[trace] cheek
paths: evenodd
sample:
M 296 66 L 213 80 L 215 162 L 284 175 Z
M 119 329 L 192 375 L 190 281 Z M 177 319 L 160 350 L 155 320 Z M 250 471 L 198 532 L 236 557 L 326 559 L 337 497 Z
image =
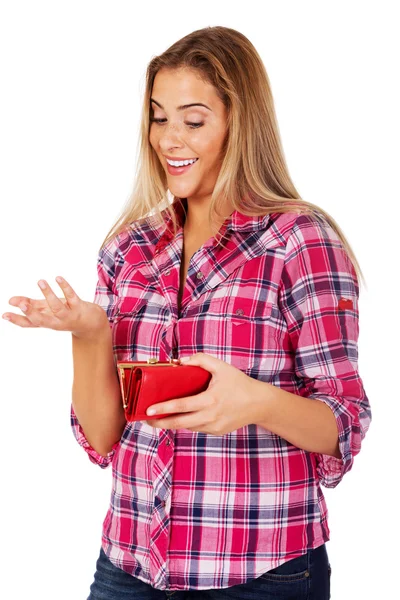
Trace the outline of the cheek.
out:
M 160 151 L 159 146 L 157 134 L 150 132 L 149 137 L 149 142 L 154 151 L 156 155 L 156 156 L 155 160 L 160 162 L 161 163 Z
M 158 129 L 152 125 L 151 125 L 149 133 L 149 143 L 158 154 L 160 151 L 160 138 L 162 134 L 161 135 L 160 129 Z
M 215 135 L 208 137 L 200 143 L 199 143 L 197 147 L 200 153 L 200 150 L 205 163 L 206 162 L 211 166 L 215 163 L 220 161 L 224 138 L 222 135 Z
M 156 138 L 153 127 L 151 129 L 149 135 L 149 142 L 151 146 L 155 149 L 156 149 Z

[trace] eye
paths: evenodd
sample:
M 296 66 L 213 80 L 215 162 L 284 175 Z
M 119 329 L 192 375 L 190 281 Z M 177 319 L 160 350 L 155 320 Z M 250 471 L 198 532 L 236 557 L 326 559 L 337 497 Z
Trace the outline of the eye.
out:
M 197 129 L 204 125 L 204 123 L 203 122 L 197 123 L 191 122 L 187 122 L 186 125 L 193 129 Z M 166 122 L 166 119 L 156 118 L 150 117 L 150 122 L 154 122 L 161 125 L 162 124 Z
M 189 123 L 185 123 L 189 126 L 194 129 L 197 129 L 204 125 L 205 124 L 201 122 L 197 123 L 193 123 L 195 122 L 190 123 L 188 122 Z

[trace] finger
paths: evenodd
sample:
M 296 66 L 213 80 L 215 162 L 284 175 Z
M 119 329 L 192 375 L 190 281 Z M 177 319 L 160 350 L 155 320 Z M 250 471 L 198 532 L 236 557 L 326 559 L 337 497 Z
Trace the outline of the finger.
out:
M 151 415 L 170 413 L 183 413 L 201 410 L 208 406 L 207 395 L 203 392 L 194 396 L 184 397 L 177 399 L 169 400 L 165 402 L 153 405 L 147 409 L 146 414 L 150 416 Z
M 9 299 L 9 304 L 16 307 L 19 307 L 20 303 L 29 304 L 34 308 L 39 310 L 43 308 L 47 307 L 47 303 L 45 299 L 41 299 L 37 300 L 28 298 L 29 297 L 21 296 L 14 296 Z
M 14 313 L 5 313 L 1 316 L 12 323 L 21 327 L 37 327 L 37 325 L 33 324 L 26 316 L 18 315 Z
M 205 423 L 206 419 L 205 419 L 203 411 L 197 411 L 195 412 L 163 418 L 164 419 L 152 419 L 146 422 L 151 426 L 156 428 L 167 429 L 189 429 L 191 428 L 195 430 L 199 428 L 204 428 Z
M 46 299 L 48 305 L 52 313 L 55 315 L 65 312 L 66 308 L 65 304 L 53 291 L 49 284 L 44 280 L 39 280 L 38 284 L 42 292 Z
M 22 325 L 22 323 L 25 323 L 25 326 L 30 326 L 26 324 L 27 322 L 32 326 L 38 327 L 40 324 L 37 317 L 38 313 L 33 306 L 33 304 L 30 298 L 26 298 L 26 301 L 23 300 L 18 306 L 18 307 L 24 314 L 26 316 L 21 318 L 26 320 L 22 321 L 18 314 L 13 316 L 18 317 L 18 324 Z
M 72 287 L 65 279 L 60 276 L 57 276 L 56 279 L 57 282 L 60 287 L 61 288 L 67 302 L 70 306 L 74 306 L 78 304 L 81 300 Z

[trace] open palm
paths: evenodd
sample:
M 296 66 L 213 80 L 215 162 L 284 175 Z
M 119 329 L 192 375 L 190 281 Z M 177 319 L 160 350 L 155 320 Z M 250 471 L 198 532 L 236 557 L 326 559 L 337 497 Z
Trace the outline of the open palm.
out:
M 109 324 L 105 312 L 99 305 L 82 300 L 73 289 L 71 285 L 62 278 L 55 278 L 65 297 L 58 297 L 46 281 L 40 280 L 38 284 L 44 296 L 44 299 L 34 299 L 24 296 L 14 296 L 10 298 L 9 304 L 22 310 L 24 316 L 14 313 L 5 313 L 2 317 L 21 327 L 40 327 L 63 331 L 69 331 L 78 336 L 89 337 Z

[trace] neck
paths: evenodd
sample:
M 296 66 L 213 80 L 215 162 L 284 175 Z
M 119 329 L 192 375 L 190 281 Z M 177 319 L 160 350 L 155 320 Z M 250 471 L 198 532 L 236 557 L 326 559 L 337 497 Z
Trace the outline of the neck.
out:
M 210 203 L 210 199 L 200 203 L 186 198 L 187 209 L 186 210 L 186 216 L 183 228 L 186 233 L 208 233 L 212 236 L 210 225 L 209 226 L 208 214 Z M 233 208 L 226 205 L 224 212 L 225 218 L 214 219 L 214 223 L 218 230 L 229 215 L 233 212 Z

